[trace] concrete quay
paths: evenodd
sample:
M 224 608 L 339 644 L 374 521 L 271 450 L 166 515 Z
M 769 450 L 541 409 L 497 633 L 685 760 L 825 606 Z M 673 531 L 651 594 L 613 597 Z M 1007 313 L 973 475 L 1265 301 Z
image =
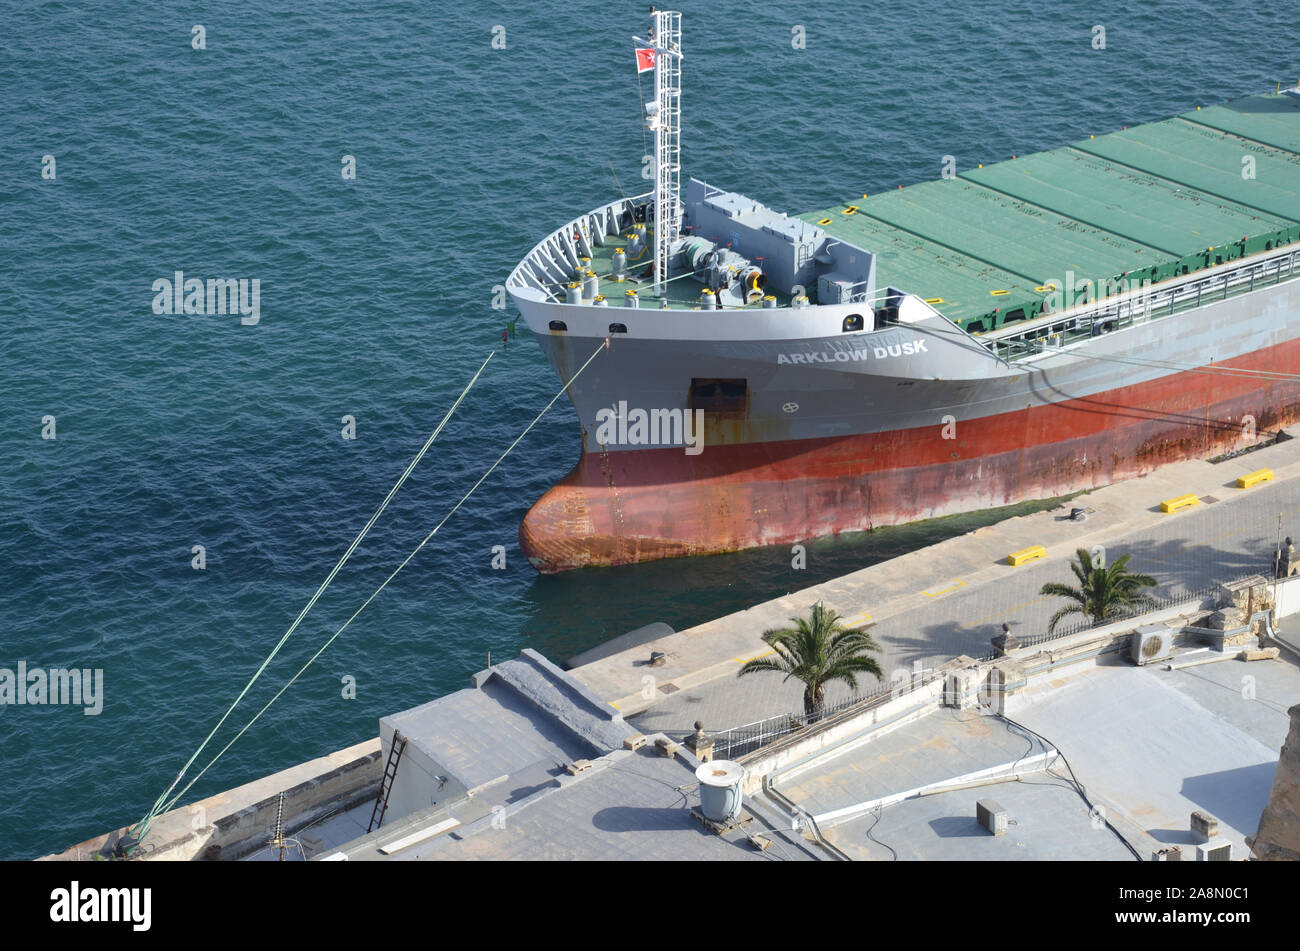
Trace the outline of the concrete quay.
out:
M 1249 595 L 1271 599 L 1278 648 L 1203 646 L 1210 607 L 1198 599 L 976 663 L 1005 619 L 1022 635 L 1043 633 L 1056 600 L 1036 595 L 1043 581 L 1070 578 L 1064 564 L 1078 547 L 1105 546 L 1110 559 L 1131 551 L 1135 568 L 1161 578 L 1161 592 L 1177 595 L 1252 573 L 1268 576 L 1280 518 L 1284 535 L 1300 504 L 1300 441 L 1285 441 L 1221 463 L 1190 462 L 1073 500 L 1063 509 L 1012 519 L 679 633 L 646 632 L 614 641 L 591 662 L 566 672 L 532 650 L 475 674 L 469 688 L 381 720 L 379 737 L 160 816 L 138 858 L 373 861 L 437 859 L 772 860 L 915 858 L 1147 858 L 1175 846 L 1197 856 L 1196 815 L 1211 815 L 1235 857 L 1247 856 L 1263 809 L 1289 801 L 1290 785 L 1268 798 L 1296 686 L 1300 580 L 1255 583 Z M 790 732 L 743 756 L 746 824 L 723 834 L 700 825 L 699 772 L 708 756 L 680 738 L 697 718 L 712 732 L 799 709 L 800 683 L 769 676 L 737 679 L 738 664 L 767 650 L 760 633 L 804 612 L 819 598 L 882 641 L 886 672 L 914 659 L 931 660 L 934 675 Z M 1181 644 L 1168 663 L 1135 668 L 1127 658 L 1132 632 L 1142 624 L 1162 624 Z M 1013 837 L 984 836 L 971 812 L 974 790 L 991 784 L 1016 821 Z M 1055 763 L 1057 747 L 1068 754 L 1113 821 L 1112 835 L 1097 836 L 1083 792 Z M 84 860 L 113 853 L 116 832 L 46 859 Z M 1043 544 L 1046 557 L 1012 568 L 1008 553 Z M 1274 478 L 1238 490 L 1237 477 L 1266 468 Z M 1031 756 L 1021 752 L 1027 733 L 1017 720 L 1046 737 Z M 1161 501 L 1191 493 L 1198 504 L 1162 513 Z M 380 827 L 370 832 L 377 794 L 386 806 Z M 1072 506 L 1091 510 L 1082 523 L 1065 517 Z M 977 698 L 977 688 L 1008 703 L 1005 709 Z M 667 654 L 663 666 L 649 666 L 651 649 Z M 272 836 L 282 806 L 284 840 Z M 834 685 L 827 697 L 833 704 L 848 693 Z M 381 783 L 385 762 L 396 767 L 391 781 Z
M 152 860 L 238 860 L 264 847 L 268 829 L 273 828 L 277 812 L 283 809 L 286 836 L 350 808 L 367 813 L 379 788 L 383 767 L 380 738 L 376 737 L 175 809 L 158 816 L 144 843 L 143 857 Z M 120 828 L 76 845 L 61 853 L 44 856 L 42 861 L 87 861 L 112 855 L 124 829 Z M 364 816 L 356 832 L 364 833 Z
M 1207 584 L 1255 572 L 1269 573 L 1282 515 L 1281 534 L 1300 533 L 1300 440 L 1290 438 L 1218 463 L 1196 460 L 1170 465 L 1145 476 L 1093 490 L 1056 509 L 1013 518 L 673 634 L 643 641 L 630 634 L 570 660 L 572 674 L 627 717 L 679 708 L 682 714 L 671 722 L 661 715 L 641 727 L 683 731 L 704 714 L 707 729 L 725 728 L 798 708 L 797 689 L 772 706 L 772 684 L 764 684 L 763 697 L 743 697 L 746 681 L 736 681 L 736 672 L 745 661 L 769 652 L 761 633 L 806 613 L 819 599 L 846 618 L 846 625 L 867 627 L 885 649 L 882 667 L 887 671 L 965 654 L 982 656 L 1005 620 L 1019 636 L 1046 633 L 1046 620 L 1059 604 L 1037 593 L 1045 580 L 1073 581 L 1066 564 L 1080 547 L 1105 546 L 1110 559 L 1132 552 L 1132 569 L 1157 576 L 1161 595 L 1181 594 Z M 1008 564 L 1008 555 L 1041 544 L 1047 555 L 1017 567 Z M 1272 469 L 1274 479 L 1238 489 L 1237 478 L 1264 468 Z M 1189 494 L 1197 496 L 1197 503 L 1173 513 L 1162 512 L 1161 502 Z M 1088 511 L 1083 522 L 1067 518 L 1072 507 Z M 650 667 L 651 651 L 664 653 L 662 666 Z M 737 704 L 728 704 L 725 694 L 737 694 Z

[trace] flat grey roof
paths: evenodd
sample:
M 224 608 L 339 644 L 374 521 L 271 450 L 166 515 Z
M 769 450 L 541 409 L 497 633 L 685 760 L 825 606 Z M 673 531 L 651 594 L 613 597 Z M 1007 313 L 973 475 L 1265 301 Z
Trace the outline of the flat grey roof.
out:
M 855 859 L 1012 859 L 1132 860 L 1133 855 L 1114 832 L 1093 822 L 1091 809 L 1074 786 L 1063 761 L 1013 781 L 918 796 L 835 820 L 833 813 L 1032 758 L 1054 748 L 1065 756 L 1093 806 L 1100 806 L 1144 859 L 1161 844 L 1195 848 L 1189 816 L 1196 809 L 1218 818 L 1220 835 L 1232 841 L 1234 859 L 1249 857 L 1244 838 L 1254 834 L 1269 796 L 1279 754 L 1289 726 L 1288 708 L 1300 693 L 1300 667 L 1286 659 L 1250 662 L 1189 646 L 1179 651 L 1174 663 L 1219 658 L 1215 662 L 1171 671 L 1156 663 L 1139 669 L 1114 654 L 1035 676 L 1028 688 L 1008 699 L 1008 721 L 977 712 L 937 709 L 909 723 L 797 765 L 775 780 L 781 793 L 822 821 L 827 839 Z M 975 803 L 995 799 L 1010 814 L 1007 835 L 994 837 L 975 822 Z M 1038 739 L 1015 728 L 1020 724 L 1043 737 Z
M 827 837 L 855 860 L 902 860 L 954 861 L 1061 860 L 1132 861 L 1132 855 L 1110 831 L 1092 827 L 1089 810 L 1068 783 L 1053 777 L 1039 777 L 1016 782 L 908 800 L 875 814 L 850 821 L 827 832 Z M 993 837 L 976 819 L 976 801 L 993 799 L 1009 813 L 1006 834 Z
M 1120 661 L 1065 672 L 1009 703 L 1010 716 L 1047 737 L 1067 755 L 1079 779 L 1098 800 L 1122 811 L 1159 843 L 1192 845 L 1189 817 L 1193 810 L 1208 812 L 1219 820 L 1220 834 L 1233 842 L 1234 858 L 1248 857 L 1244 838 L 1254 834 L 1270 793 L 1280 751 L 1289 723 L 1286 710 L 1300 692 L 1300 668 L 1286 660 L 1252 662 L 1233 660 L 1170 672 L 1157 664 L 1138 669 Z
M 699 801 L 693 769 L 680 759 L 661 757 L 647 748 L 613 753 L 589 771 L 494 817 L 490 816 L 407 850 L 399 856 L 401 860 L 460 859 L 640 861 L 675 860 L 742 861 L 811 860 L 819 855 L 795 833 L 772 833 L 778 816 L 762 802 L 748 806 L 757 816 L 749 831 L 770 834 L 774 845 L 764 853 L 756 850 L 742 834 L 734 833 L 725 838 L 706 830 L 689 812 Z
M 504 775 L 512 775 L 537 763 L 546 763 L 557 769 L 576 759 L 596 756 L 600 751 L 561 726 L 508 687 L 491 680 L 479 689 L 463 690 L 385 719 L 472 789 Z

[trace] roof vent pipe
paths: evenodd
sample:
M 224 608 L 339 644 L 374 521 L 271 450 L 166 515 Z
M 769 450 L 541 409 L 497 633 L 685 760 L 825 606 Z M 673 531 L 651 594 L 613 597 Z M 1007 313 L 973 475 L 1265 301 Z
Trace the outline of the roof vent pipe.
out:
M 742 802 L 742 786 L 746 771 L 739 763 L 723 760 L 702 763 L 695 771 L 700 784 L 699 789 L 702 813 L 706 819 L 716 823 L 724 823 L 735 819 L 740 815 Z

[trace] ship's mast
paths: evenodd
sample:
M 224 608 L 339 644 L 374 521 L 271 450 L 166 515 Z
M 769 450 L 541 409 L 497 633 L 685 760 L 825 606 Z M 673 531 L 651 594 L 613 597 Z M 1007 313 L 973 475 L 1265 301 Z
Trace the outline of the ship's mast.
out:
M 670 276 L 667 272 L 670 253 L 680 234 L 682 207 L 680 192 L 680 141 L 681 13 L 672 11 L 660 11 L 652 9 L 652 33 L 649 40 L 655 52 L 655 110 L 649 118 L 655 133 L 654 246 L 654 290 L 657 297 L 664 293 L 664 285 Z

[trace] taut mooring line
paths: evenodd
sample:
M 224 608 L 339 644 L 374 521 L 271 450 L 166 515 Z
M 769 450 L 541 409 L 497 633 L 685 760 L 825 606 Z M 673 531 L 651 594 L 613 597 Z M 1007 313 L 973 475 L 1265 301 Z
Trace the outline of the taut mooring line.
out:
M 438 532 L 541 419 L 601 352 L 610 348 L 607 337 L 579 369 L 557 392 L 529 424 L 415 548 L 387 577 L 350 617 L 307 661 L 299 670 L 181 790 L 169 799 L 168 795 L 180 779 L 180 775 L 161 797 L 149 816 L 141 822 L 142 830 L 137 838 L 142 840 L 154 818 L 159 814 L 173 808 L 186 793 L 326 650 L 375 599 Z M 197 751 L 186 768 L 197 758 Z
M 295 631 L 345 564 L 432 445 L 495 354 L 495 349 L 488 356 L 396 482 L 378 507 L 290 626 L 211 731 L 187 761 L 167 789 L 160 795 L 144 818 L 134 828 L 141 829 L 137 838 L 142 839 L 155 817 L 161 812 L 163 803 L 227 719 Z

